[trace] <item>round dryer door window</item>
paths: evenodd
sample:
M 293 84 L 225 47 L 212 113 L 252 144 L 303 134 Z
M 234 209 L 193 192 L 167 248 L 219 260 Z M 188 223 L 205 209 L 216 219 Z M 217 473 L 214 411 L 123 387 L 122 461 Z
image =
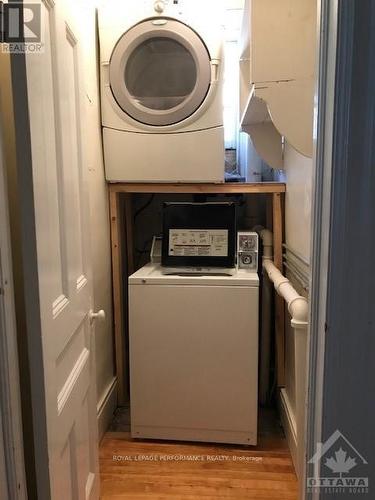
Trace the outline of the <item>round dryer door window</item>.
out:
M 180 122 L 192 115 L 203 103 L 209 90 L 211 78 L 211 67 L 209 54 L 205 45 L 199 36 L 185 24 L 174 20 L 157 18 L 142 22 L 132 28 L 121 37 L 112 54 L 110 62 L 110 83 L 112 92 L 120 108 L 138 122 L 153 126 L 166 126 Z

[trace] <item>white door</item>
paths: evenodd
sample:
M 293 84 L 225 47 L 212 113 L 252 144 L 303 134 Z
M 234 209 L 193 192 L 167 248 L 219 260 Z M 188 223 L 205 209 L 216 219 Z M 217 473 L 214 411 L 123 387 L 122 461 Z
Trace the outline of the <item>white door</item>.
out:
M 80 24 L 83 20 L 69 8 L 68 0 L 42 0 L 41 4 L 45 47 L 44 54 L 26 54 L 26 65 L 31 141 L 40 298 L 47 430 L 51 495 L 53 500 L 94 499 L 99 497 L 95 380 L 93 327 L 90 323 L 90 307 L 92 303 L 92 286 L 88 226 L 88 195 L 85 177 L 87 166 L 85 161 L 84 116 L 83 112 L 85 95 L 82 79 Z

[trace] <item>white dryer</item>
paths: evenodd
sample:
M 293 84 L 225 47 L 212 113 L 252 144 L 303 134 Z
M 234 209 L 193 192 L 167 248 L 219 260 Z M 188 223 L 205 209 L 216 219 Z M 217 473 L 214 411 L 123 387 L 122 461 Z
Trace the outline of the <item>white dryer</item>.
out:
M 107 3 L 99 12 L 100 61 L 102 117 L 106 178 L 111 182 L 224 182 L 224 145 L 222 92 L 223 80 L 222 11 L 219 0 L 124 0 Z

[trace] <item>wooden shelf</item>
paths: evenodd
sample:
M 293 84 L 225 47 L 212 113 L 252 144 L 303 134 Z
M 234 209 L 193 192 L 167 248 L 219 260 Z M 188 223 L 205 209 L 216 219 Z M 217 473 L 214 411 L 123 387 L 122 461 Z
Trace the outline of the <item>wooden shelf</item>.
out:
M 274 261 L 276 266 L 282 271 L 284 196 L 286 189 L 285 183 L 268 182 L 264 183 L 181 184 L 159 183 L 114 183 L 108 184 L 111 227 L 112 276 L 113 284 L 114 324 L 114 335 L 116 359 L 116 368 L 118 384 L 118 402 L 120 406 L 126 404 L 129 397 L 128 390 L 128 359 L 126 351 L 126 338 L 128 326 L 128 303 L 126 277 L 133 273 L 135 269 L 134 260 L 134 216 L 132 208 L 132 196 L 137 193 L 162 194 L 233 194 L 266 195 L 267 213 L 267 226 L 273 230 Z M 284 337 L 283 320 L 284 308 L 283 301 L 276 299 L 276 313 L 278 324 L 277 336 L 278 370 L 278 384 L 283 386 L 284 380 L 283 364 L 284 350 Z
M 159 193 L 168 194 L 168 193 L 193 194 L 262 194 L 285 193 L 286 189 L 285 183 L 269 182 L 263 183 L 246 183 L 198 184 L 199 183 L 189 184 L 153 183 L 113 183 L 109 184 L 109 189 L 111 193 Z

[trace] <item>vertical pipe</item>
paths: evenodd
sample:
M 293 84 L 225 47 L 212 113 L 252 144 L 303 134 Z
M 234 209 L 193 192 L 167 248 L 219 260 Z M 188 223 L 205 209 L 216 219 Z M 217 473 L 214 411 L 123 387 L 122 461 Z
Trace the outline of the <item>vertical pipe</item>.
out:
M 270 280 L 269 280 L 265 271 L 263 271 L 261 308 L 261 322 L 260 345 L 260 372 L 259 395 L 259 400 L 261 405 L 266 405 L 269 399 L 270 391 L 270 361 L 271 339 L 271 319 L 272 315 L 270 313 L 272 301 L 273 291 Z

